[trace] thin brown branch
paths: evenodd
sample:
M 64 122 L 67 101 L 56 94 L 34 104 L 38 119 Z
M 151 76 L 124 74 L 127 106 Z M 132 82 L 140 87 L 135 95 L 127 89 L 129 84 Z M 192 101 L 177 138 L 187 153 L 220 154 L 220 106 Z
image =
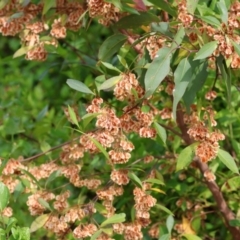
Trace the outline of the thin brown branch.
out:
M 225 221 L 226 226 L 230 232 L 234 240 L 240 240 L 240 229 L 237 227 L 230 226 L 229 221 L 235 219 L 235 214 L 231 211 L 226 202 L 221 191 L 215 181 L 210 182 L 206 181 L 206 184 L 208 188 L 211 192 L 216 202 L 217 206 L 223 217 Z M 182 133 L 182 137 L 187 145 L 189 145 L 193 143 L 193 141 L 189 136 L 187 132 L 188 129 L 184 123 L 183 116 L 183 114 L 180 103 L 177 110 L 177 123 Z M 203 175 L 206 171 L 210 171 L 207 164 L 202 162 L 197 156 L 195 161 L 196 163 L 198 168 L 201 172 Z
M 158 123 L 159 125 L 166 129 L 170 131 L 176 135 L 180 137 L 182 137 L 182 134 L 179 132 L 168 126 L 164 124 Z
M 21 162 L 25 162 L 33 160 L 46 154 L 62 147 L 70 143 L 79 139 L 79 137 L 78 137 L 76 138 L 75 138 L 71 140 L 56 146 L 51 148 L 48 150 L 44 152 L 40 153 L 37 154 L 28 158 L 26 158 L 22 160 L 21 161 Z

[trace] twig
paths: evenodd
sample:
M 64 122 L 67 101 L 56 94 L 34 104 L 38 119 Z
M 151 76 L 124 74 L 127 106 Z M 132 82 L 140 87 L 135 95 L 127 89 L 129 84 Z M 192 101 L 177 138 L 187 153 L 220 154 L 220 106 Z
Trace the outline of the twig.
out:
M 79 137 L 75 138 L 71 140 L 61 144 L 50 149 L 44 152 L 40 153 L 37 154 L 28 158 L 21 160 L 21 162 L 24 162 L 33 160 L 48 153 L 60 148 L 63 146 L 64 146 L 70 143 L 79 139 Z
M 182 137 L 182 134 L 170 127 L 164 124 L 158 123 L 159 125 L 166 129 L 170 131 L 176 135 L 179 135 L 177 136 Z
M 217 206 L 223 217 L 225 221 L 225 223 L 232 236 L 234 240 L 240 240 L 240 229 L 237 227 L 230 226 L 229 221 L 235 219 L 235 216 L 228 206 L 223 196 L 223 195 L 215 181 L 210 182 L 206 181 L 207 186 L 211 192 L 217 204 Z M 189 145 L 193 143 L 193 141 L 190 137 L 187 132 L 188 129 L 184 123 L 183 116 L 183 114 L 180 103 L 178 106 L 177 113 L 177 123 L 182 133 L 182 137 L 187 145 Z M 203 175 L 206 171 L 210 171 L 207 164 L 202 162 L 198 157 L 196 157 L 196 161 L 198 169 L 200 170 Z

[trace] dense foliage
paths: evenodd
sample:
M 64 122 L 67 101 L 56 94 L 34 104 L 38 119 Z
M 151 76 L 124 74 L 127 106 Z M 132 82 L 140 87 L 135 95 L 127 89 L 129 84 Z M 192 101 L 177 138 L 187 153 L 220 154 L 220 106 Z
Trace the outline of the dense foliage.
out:
M 186 239 L 190 240 L 209 239 L 240 239 L 239 189 L 240 185 L 239 167 L 240 147 L 240 104 L 239 81 L 240 55 L 240 2 L 227 0 L 73 0 L 5 0 L 0 2 L 0 153 L 1 160 L 0 173 L 0 239 L 96 239 L 100 240 L 115 239 L 156 239 L 161 240 Z

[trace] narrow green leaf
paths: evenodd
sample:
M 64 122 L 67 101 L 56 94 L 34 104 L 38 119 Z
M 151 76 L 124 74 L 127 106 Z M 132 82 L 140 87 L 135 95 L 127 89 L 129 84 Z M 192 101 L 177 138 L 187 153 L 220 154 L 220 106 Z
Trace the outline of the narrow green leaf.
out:
M 195 235 L 191 234 L 183 234 L 184 237 L 188 239 L 186 240 L 201 240 L 203 239 Z
M 0 211 L 2 211 L 7 205 L 10 197 L 10 193 L 8 187 L 6 185 L 1 182 L 0 183 Z
M 218 157 L 224 165 L 228 168 L 234 173 L 240 174 L 239 173 L 239 171 L 237 166 L 232 156 L 227 152 L 221 149 L 218 150 L 218 155 L 217 155 Z
M 240 57 L 240 45 L 233 41 L 231 41 L 232 45 L 233 45 L 235 50 Z
M 13 58 L 16 58 L 21 56 L 27 53 L 30 49 L 30 47 L 28 46 L 26 47 L 22 47 L 19 49 L 13 54 Z
M 5 230 L 6 233 L 8 234 L 10 231 L 12 227 L 13 229 L 13 226 L 15 226 L 17 222 L 17 219 L 13 217 L 9 218 L 9 219 L 7 223 L 7 226 Z
M 44 226 L 46 222 L 47 222 L 50 215 L 51 214 L 45 214 L 41 215 L 34 220 L 31 225 L 30 230 L 31 233 L 36 231 Z
M 210 24 L 218 28 L 220 28 L 221 25 L 220 21 L 216 18 L 212 16 L 202 16 L 199 18 L 205 22 Z
M 228 191 L 226 192 L 239 191 L 240 189 L 240 176 L 235 176 L 237 177 L 234 177 L 230 179 L 227 180 L 223 185 L 221 189 L 221 191 Z
M 45 15 L 51 8 L 55 8 L 56 6 L 56 0 L 44 0 L 44 2 L 43 7 L 44 5 L 42 14 Z
M 217 6 L 221 14 L 221 18 L 222 22 L 224 22 L 226 25 L 228 21 L 228 10 L 227 8 L 224 0 L 219 0 L 221 1 L 217 3 Z
M 125 35 L 121 34 L 114 34 L 105 40 L 99 49 L 98 57 L 100 61 L 105 61 L 109 59 L 115 54 L 118 52 L 121 47 L 125 42 L 127 39 L 127 37 Z
M 150 188 L 150 190 L 154 191 L 159 193 L 166 194 L 164 191 L 158 188 Z
M 176 114 L 177 106 L 179 102 L 184 94 L 190 81 L 191 81 L 192 75 L 191 65 L 190 64 L 188 58 L 183 58 L 178 65 L 176 71 L 175 69 L 174 76 L 175 88 L 173 91 L 173 110 L 172 108 L 173 113 L 173 117 L 176 121 Z
M 120 223 L 125 221 L 126 215 L 125 213 L 119 213 L 121 214 L 116 214 L 110 217 L 106 220 L 99 226 L 103 227 L 109 225 L 109 224 Z
M 194 101 L 196 94 L 200 91 L 204 84 L 207 78 L 208 74 L 207 67 L 208 69 L 208 61 L 196 60 L 198 61 L 190 61 L 191 68 L 192 74 L 191 79 L 185 92 L 183 98 L 185 104 L 189 113 L 190 110 L 190 107 L 191 105 Z
M 83 125 L 84 130 L 90 122 L 100 114 L 101 113 L 88 113 L 82 117 L 82 121 L 80 121 L 84 124 Z
M 99 62 L 105 67 L 108 69 L 115 71 L 119 73 L 121 73 L 121 71 L 117 68 L 112 65 L 112 64 L 105 62 L 101 62 L 103 61 Z
M 159 124 L 156 122 L 152 123 L 154 124 L 154 127 L 157 132 L 157 133 L 162 140 L 165 145 L 166 143 L 167 136 L 166 132 L 165 128 L 164 128 Z
M 71 119 L 73 123 L 79 127 L 79 126 L 76 114 L 74 110 L 68 105 L 68 111 Z
M 106 90 L 111 88 L 115 86 L 122 78 L 122 76 L 116 76 L 114 77 L 113 77 L 109 79 L 102 83 L 102 85 L 98 88 L 99 92 L 101 90 Z
M 52 211 L 52 209 L 47 201 L 46 201 L 42 198 L 38 198 L 38 202 L 44 207 L 49 210 Z
M 119 62 L 125 67 L 123 68 L 129 69 L 129 67 L 124 57 L 123 57 L 119 55 L 117 55 Z
M 73 89 L 83 93 L 91 94 L 95 95 L 85 84 L 77 80 L 72 79 L 68 79 L 67 82 L 68 85 Z
M 171 238 L 169 234 L 164 234 L 160 236 L 158 240 L 170 240 Z
M 166 225 L 168 230 L 168 233 L 171 234 L 174 224 L 174 219 L 172 215 L 169 215 L 166 221 Z
M 109 228 L 102 228 L 102 231 L 108 235 L 111 236 L 113 233 L 113 228 L 111 227 Z
M 212 54 L 216 49 L 218 45 L 218 42 L 217 41 L 214 41 L 207 43 L 201 47 L 201 48 L 196 54 L 194 60 L 203 59 L 204 59 L 212 55 Z
M 138 186 L 142 188 L 142 183 L 140 179 L 132 172 L 129 172 L 128 174 L 129 178 L 135 182 Z
M 198 4 L 199 0 L 187 0 L 187 9 L 190 14 L 194 14 L 196 8 Z
M 170 6 L 170 3 L 163 0 L 149 0 L 147 1 L 153 4 L 157 7 L 158 7 L 164 11 L 170 14 L 171 16 L 176 17 L 177 15 L 177 11 Z
M 144 81 L 145 83 L 145 88 L 146 92 L 145 96 L 146 98 L 152 95 L 156 89 L 157 89 L 160 84 L 168 74 L 170 70 L 170 66 L 171 52 L 169 48 L 165 47 L 163 48 L 162 48 L 158 51 L 156 56 L 152 63 L 150 65 L 146 73 Z
M 182 42 L 185 35 L 185 31 L 183 26 L 182 25 L 176 34 L 173 40 L 171 47 L 171 51 L 174 52 L 178 49 Z
M 164 206 L 160 204 L 156 204 L 155 206 L 168 214 L 174 216 L 174 215 L 169 209 Z
M 87 135 L 88 137 L 95 145 L 104 155 L 108 160 L 109 158 L 109 156 L 107 152 L 99 142 L 95 139 Z
M 154 184 L 165 185 L 164 182 L 158 179 L 148 178 L 150 179 L 146 179 L 145 182 L 153 183 Z
M 102 230 L 100 229 L 97 231 L 92 235 L 90 240 L 94 240 L 98 238 L 102 232 Z
M 52 172 L 48 178 L 45 185 L 46 186 L 51 182 L 55 180 L 57 177 L 61 176 L 61 171 L 59 170 L 55 170 L 57 171 Z
M 3 160 L 0 167 L 0 177 L 2 174 L 2 172 L 10 159 L 11 158 L 7 158 Z
M 143 25 L 147 26 L 153 22 L 159 22 L 160 20 L 157 16 L 149 12 L 142 12 L 138 14 L 140 15 L 132 14 L 127 16 L 120 19 L 115 25 L 117 28 L 122 29 L 135 29 Z
M 226 61 L 223 56 L 219 56 L 218 58 L 217 56 L 217 64 L 220 70 L 222 77 L 223 80 L 226 86 L 227 92 L 228 105 L 231 106 L 231 76 L 230 72 L 226 64 Z
M 157 23 L 153 23 L 151 24 L 151 28 L 153 32 L 159 32 L 167 36 L 172 37 L 172 34 L 169 29 L 169 23 L 167 22 L 161 22 Z
M 193 150 L 193 146 L 191 145 L 182 150 L 177 159 L 177 163 L 176 170 L 177 171 L 184 169 L 186 167 L 192 162 L 194 154 Z
M 29 172 L 24 169 L 21 169 L 21 171 L 31 178 L 38 186 L 40 188 L 42 188 L 37 179 Z

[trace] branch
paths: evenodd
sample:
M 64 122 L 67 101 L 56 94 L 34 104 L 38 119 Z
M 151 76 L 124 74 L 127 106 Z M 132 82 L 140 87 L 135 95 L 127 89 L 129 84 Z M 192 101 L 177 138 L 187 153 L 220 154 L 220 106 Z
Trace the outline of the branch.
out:
M 240 230 L 238 227 L 234 227 L 229 225 L 229 221 L 235 219 L 235 216 L 228 206 L 223 196 L 223 195 L 215 181 L 211 182 L 206 181 L 207 186 L 211 192 L 217 204 L 217 206 L 223 217 L 225 221 L 225 223 L 232 236 L 234 240 L 240 240 Z M 193 143 L 192 138 L 191 140 L 187 132 L 188 129 L 184 123 L 183 117 L 183 113 L 180 104 L 178 105 L 177 114 L 177 123 L 182 133 L 182 137 L 187 145 L 189 145 Z M 196 156 L 196 161 L 198 169 L 200 170 L 202 174 L 209 170 L 208 165 L 205 163 L 201 162 L 201 160 L 197 157 Z
M 71 140 L 61 144 L 57 146 L 53 147 L 46 151 L 41 153 L 39 153 L 35 155 L 28 158 L 26 158 L 20 161 L 21 162 L 25 162 L 33 160 L 48 153 L 60 148 L 70 143 L 79 139 L 79 137 L 78 137 L 76 138 L 75 138 Z

